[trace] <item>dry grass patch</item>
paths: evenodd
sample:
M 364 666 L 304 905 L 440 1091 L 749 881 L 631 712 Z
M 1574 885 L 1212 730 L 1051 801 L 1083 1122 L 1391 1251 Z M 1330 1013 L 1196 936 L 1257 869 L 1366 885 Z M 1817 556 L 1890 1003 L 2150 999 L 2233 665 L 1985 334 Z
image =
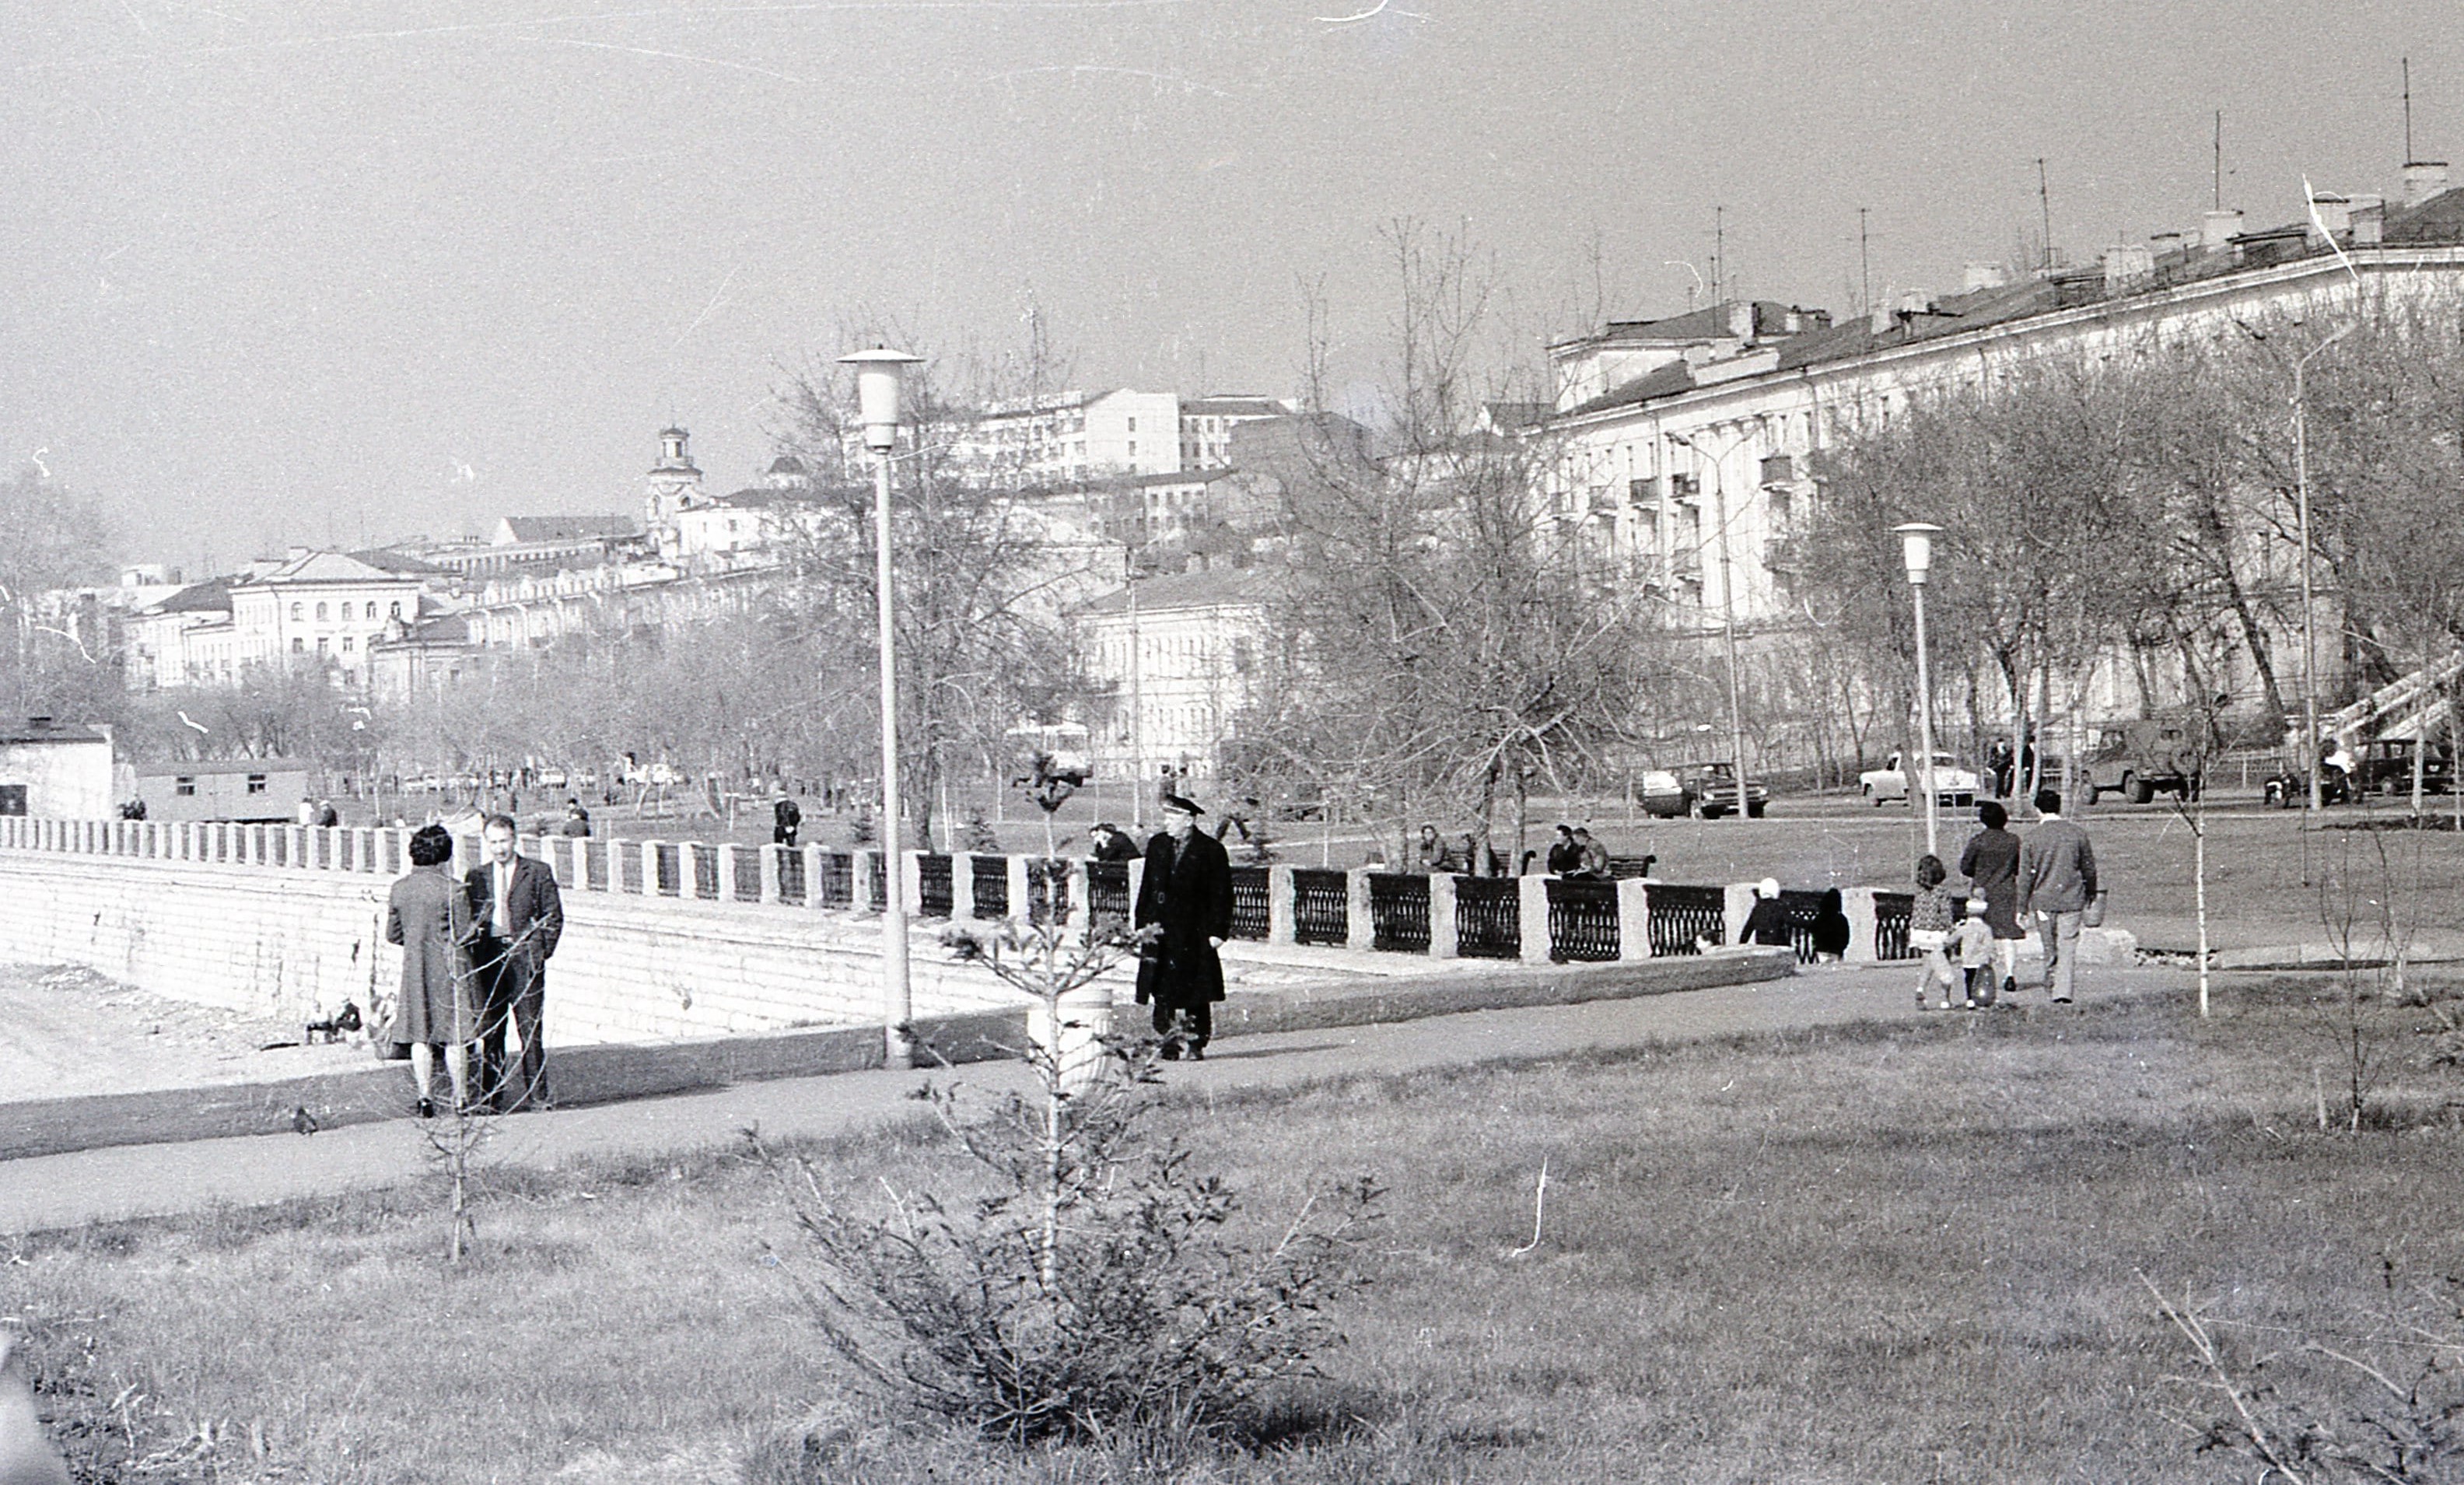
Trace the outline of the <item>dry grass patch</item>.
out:
M 659 1460 L 679 1479 L 927 1481 L 2197 1480 L 2233 1477 L 2164 1413 L 2189 1359 L 2136 1273 L 2197 1299 L 2234 1344 L 2311 1333 L 2383 1340 L 2389 1271 L 2405 1282 L 2464 1272 L 2464 1150 L 2430 1011 L 2365 1002 L 2368 1035 L 2384 1054 L 2365 1134 L 2317 1132 L 2311 1067 L 2331 1047 L 2316 985 L 2236 986 L 2210 1023 L 2168 996 L 2056 1015 L 2033 1011 L 1852 1027 L 1173 1103 L 1161 1115 L 1242 1197 L 1243 1220 L 1271 1227 L 1331 1183 L 1374 1170 L 1390 1189 L 1373 1289 L 1337 1317 L 1350 1341 L 1326 1358 L 1333 1378 L 1290 1405 L 1344 1423 L 1304 1446 L 1254 1455 L 1157 1436 L 1019 1452 L 920 1427 L 855 1402 L 760 1248 L 793 1249 L 769 1178 L 731 1158 L 495 1178 L 468 1271 L 446 1271 L 441 1212 L 413 1191 L 44 1238 L 1 1271 L 98 1478 L 129 1478 L 111 1401 L 140 1385 L 139 1449 L 160 1452 L 211 1422 L 213 1450 L 151 1479 L 404 1481 L 617 1479 Z M 813 1150 L 847 1189 L 949 1182 L 956 1164 L 913 1130 Z M 1544 1161 L 1550 1179 L 1533 1246 L 1534 1194 Z

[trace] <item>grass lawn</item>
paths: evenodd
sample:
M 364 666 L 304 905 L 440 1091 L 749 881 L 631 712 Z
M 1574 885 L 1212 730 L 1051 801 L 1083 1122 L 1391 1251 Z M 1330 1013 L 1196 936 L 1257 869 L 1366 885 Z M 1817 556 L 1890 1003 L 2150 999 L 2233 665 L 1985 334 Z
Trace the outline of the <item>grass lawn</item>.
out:
M 49 1235 L 0 1252 L 7 1313 L 29 1323 L 48 1409 L 63 1419 L 93 1479 L 358 1482 L 682 1481 L 788 1478 L 764 1444 L 820 1415 L 849 1433 L 836 1478 L 874 1480 L 1566 1481 L 2146 1481 L 2247 1479 L 2165 1415 L 2199 1402 L 2167 1382 L 2189 1360 L 2136 1274 L 2204 1302 L 2231 1343 L 2278 1349 L 2304 1333 L 2403 1365 L 2391 1315 L 2414 1287 L 2464 1273 L 2464 1097 L 2432 1011 L 2370 1001 L 2360 1012 L 2370 1111 L 2364 1133 L 2320 1133 L 2316 1109 L 2345 1087 L 2351 1039 L 2317 983 L 2233 984 L 2205 1024 L 2169 993 L 2067 1014 L 2029 1011 L 1847 1028 L 1397 1078 L 1363 1077 L 1234 1100 L 1176 1099 L 1163 1114 L 1244 1196 L 1249 1219 L 1270 1238 L 1314 1188 L 1369 1170 L 1391 1186 L 1374 1287 L 1343 1312 L 1350 1341 L 1325 1360 L 1356 1429 L 1264 1459 L 1077 1449 L 1024 1459 L 896 1420 L 850 1397 L 761 1244 L 792 1241 L 767 1174 L 726 1153 L 671 1166 L 495 1174 L 472 1266 L 449 1273 L 438 1203 L 419 1187 L 281 1208 Z M 954 1180 L 950 1154 L 921 1128 L 819 1150 L 846 1201 Z M 1545 1162 L 1549 1194 L 1533 1247 L 1534 1187 Z

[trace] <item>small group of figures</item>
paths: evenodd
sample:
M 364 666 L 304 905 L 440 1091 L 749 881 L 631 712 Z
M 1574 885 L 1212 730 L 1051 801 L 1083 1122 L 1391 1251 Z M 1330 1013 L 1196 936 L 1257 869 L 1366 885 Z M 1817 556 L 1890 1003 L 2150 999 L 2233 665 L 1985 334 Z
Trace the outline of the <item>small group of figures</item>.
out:
M 542 1039 L 545 964 L 556 950 L 563 925 L 560 888 L 547 863 L 517 853 L 516 823 L 499 813 L 482 823 L 483 860 L 457 882 L 450 874 L 453 836 L 441 824 L 415 831 L 407 847 L 411 870 L 391 886 L 387 914 L 386 940 L 403 946 L 403 977 L 388 1037 L 411 1063 L 417 1115 L 427 1119 L 436 1113 L 432 1074 L 440 1051 L 448 1070 L 455 1113 L 514 1113 L 550 1106 Z M 508 1032 L 517 1047 L 508 1059 Z

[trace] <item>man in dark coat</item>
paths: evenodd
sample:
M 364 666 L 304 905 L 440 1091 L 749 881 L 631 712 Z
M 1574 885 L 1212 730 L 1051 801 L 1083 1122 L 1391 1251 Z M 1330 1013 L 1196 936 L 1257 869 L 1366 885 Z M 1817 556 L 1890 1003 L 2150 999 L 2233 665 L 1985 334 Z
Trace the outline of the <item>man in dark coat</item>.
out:
M 1163 1039 L 1162 1057 L 1176 1060 L 1185 1049 L 1191 1060 L 1201 1060 L 1212 1031 L 1211 1005 L 1225 998 L 1224 984 L 1218 951 L 1232 930 L 1233 898 L 1230 863 L 1221 844 L 1195 828 L 1200 807 L 1175 793 L 1163 799 L 1165 830 L 1150 841 L 1133 918 L 1135 927 L 1160 927 L 1159 937 L 1142 948 L 1136 986 L 1136 1003 L 1154 1005 L 1154 1028 Z
M 503 814 L 489 815 L 483 826 L 484 861 L 467 875 L 465 883 L 475 935 L 473 952 L 474 977 L 480 995 L 478 1100 L 507 1114 L 549 1105 L 542 1043 L 544 964 L 558 945 L 562 926 L 561 894 L 551 869 L 544 862 L 516 853 L 516 822 Z M 507 1066 L 505 1041 L 509 1022 L 521 1044 L 518 1066 Z
M 774 843 L 793 847 L 797 845 L 801 822 L 801 809 L 793 800 L 781 792 L 776 799 L 774 805 Z

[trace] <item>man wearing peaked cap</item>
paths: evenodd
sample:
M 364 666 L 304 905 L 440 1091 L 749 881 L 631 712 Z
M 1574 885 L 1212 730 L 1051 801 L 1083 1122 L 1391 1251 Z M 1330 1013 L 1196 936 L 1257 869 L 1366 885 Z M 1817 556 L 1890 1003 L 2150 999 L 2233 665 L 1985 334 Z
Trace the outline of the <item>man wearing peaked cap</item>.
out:
M 1165 830 L 1150 840 L 1133 918 L 1135 927 L 1159 927 L 1159 937 L 1143 947 L 1136 986 L 1136 1003 L 1154 1005 L 1154 1027 L 1163 1039 L 1162 1057 L 1175 1060 L 1185 1051 L 1192 1060 L 1201 1060 L 1212 1031 L 1211 1006 L 1225 996 L 1219 948 L 1231 932 L 1233 898 L 1229 860 L 1221 844 L 1195 828 L 1201 808 L 1179 794 L 1164 794 Z

